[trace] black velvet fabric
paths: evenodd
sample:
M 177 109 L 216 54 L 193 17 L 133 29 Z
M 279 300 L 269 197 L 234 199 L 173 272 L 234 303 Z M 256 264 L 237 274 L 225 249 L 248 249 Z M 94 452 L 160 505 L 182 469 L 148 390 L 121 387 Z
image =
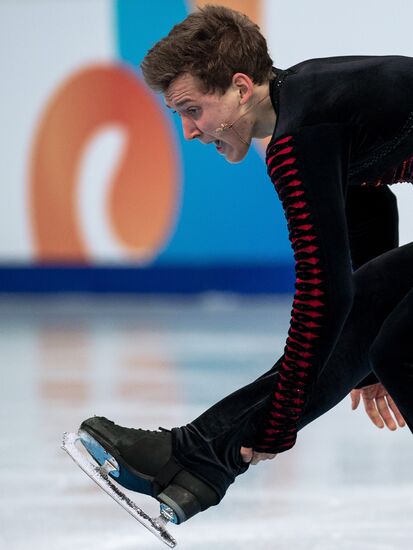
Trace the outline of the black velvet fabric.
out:
M 352 275 L 355 291 L 353 305 L 334 350 L 317 380 L 310 398 L 307 402 L 298 425 L 299 430 L 335 406 L 363 379 L 373 370 L 378 378 L 391 393 L 402 413 L 411 431 L 413 431 L 413 404 L 412 399 L 413 377 L 413 352 L 410 333 L 413 322 L 413 242 L 385 253 L 362 266 Z M 283 357 L 280 357 L 273 367 L 255 381 L 224 398 L 186 426 L 173 429 L 173 454 L 187 470 L 213 484 L 221 498 L 237 476 L 247 471 L 248 465 L 243 463 L 240 456 L 240 446 L 252 446 L 261 423 L 268 396 L 277 380 Z
M 412 361 L 407 328 L 412 326 L 413 245 L 398 248 L 398 219 L 396 199 L 386 185 L 413 180 L 413 58 L 402 56 L 344 56 L 308 60 L 287 69 L 274 68 L 274 78 L 270 83 L 270 94 L 277 119 L 266 157 L 268 174 L 283 205 L 296 265 L 296 280 L 290 327 L 284 352 L 271 370 L 256 381 L 220 402 L 187 426 L 174 430 L 175 454 L 186 466 L 206 478 L 215 479 L 223 495 L 228 485 L 247 467 L 240 462 L 239 448 L 242 443 L 258 451 L 282 452 L 294 446 L 297 431 L 340 401 L 353 387 L 381 380 L 390 391 L 411 429 L 413 425 Z
M 399 217 L 396 197 L 387 186 L 369 187 L 352 186 L 347 189 L 346 204 L 345 206 L 353 269 L 356 270 L 368 261 L 391 249 L 396 248 L 399 244 Z M 379 381 L 372 370 L 364 379 L 354 387 L 361 388 L 367 385 L 374 384 Z
M 413 80 L 413 59 L 402 56 L 351 56 L 308 60 L 286 70 L 274 68 L 275 78 L 270 84 L 270 93 L 277 116 L 276 125 L 266 155 L 268 174 L 283 206 L 295 259 L 296 279 L 290 326 L 277 380 L 268 397 L 266 409 L 256 435 L 254 447 L 257 451 L 275 453 L 286 451 L 295 444 L 299 422 L 319 376 L 333 351 L 352 306 L 354 291 L 351 273 L 350 235 L 347 223 L 349 214 L 356 216 L 358 205 L 354 203 L 346 213 L 346 195 L 352 186 L 374 188 L 402 181 L 413 181 L 413 97 L 410 91 Z M 361 252 L 355 248 L 353 258 L 357 262 Z M 377 200 L 375 217 L 381 213 Z M 390 246 L 393 236 L 384 236 Z M 375 254 L 378 248 L 371 245 L 371 253 Z

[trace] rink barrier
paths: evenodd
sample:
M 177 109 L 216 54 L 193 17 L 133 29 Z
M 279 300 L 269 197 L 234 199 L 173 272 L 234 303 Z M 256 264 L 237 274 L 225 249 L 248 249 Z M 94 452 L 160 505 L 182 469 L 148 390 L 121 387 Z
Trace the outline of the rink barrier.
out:
M 96 267 L 74 266 L 66 267 L 49 265 L 43 266 L 0 266 L 0 293 L 100 293 L 194 294 L 206 292 L 230 292 L 246 294 L 294 293 L 294 263 L 243 265 L 175 266 L 157 266 L 144 269 L 140 268 L 113 266 L 102 266 Z

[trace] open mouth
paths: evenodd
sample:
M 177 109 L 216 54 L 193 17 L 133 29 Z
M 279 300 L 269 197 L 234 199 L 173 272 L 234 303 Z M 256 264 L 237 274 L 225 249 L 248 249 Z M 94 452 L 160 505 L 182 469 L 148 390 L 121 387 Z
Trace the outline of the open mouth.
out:
M 223 147 L 224 145 L 222 141 L 220 140 L 215 140 L 215 145 L 218 152 L 222 152 L 223 151 Z

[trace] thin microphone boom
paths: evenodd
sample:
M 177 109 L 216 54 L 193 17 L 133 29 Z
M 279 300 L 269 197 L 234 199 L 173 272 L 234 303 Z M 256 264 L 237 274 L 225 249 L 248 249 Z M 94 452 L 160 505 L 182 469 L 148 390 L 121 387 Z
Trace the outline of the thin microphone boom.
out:
M 234 121 L 232 123 L 226 122 L 221 123 L 219 127 L 215 129 L 215 133 L 222 133 L 230 129 L 234 129 L 233 130 L 243 144 L 250 145 L 251 142 L 249 142 L 245 141 L 235 129 L 234 126 L 236 122 L 237 122 L 248 113 L 251 109 L 259 104 L 267 98 L 267 95 L 260 100 L 246 110 L 246 112 L 241 115 Z

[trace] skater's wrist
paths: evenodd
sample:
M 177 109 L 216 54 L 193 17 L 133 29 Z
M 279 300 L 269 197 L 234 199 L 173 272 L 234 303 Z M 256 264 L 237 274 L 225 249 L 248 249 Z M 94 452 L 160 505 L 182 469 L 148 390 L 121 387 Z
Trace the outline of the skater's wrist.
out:
M 297 438 L 298 426 L 296 419 L 283 419 L 283 422 L 271 419 L 271 417 L 265 416 L 255 435 L 252 447 L 256 452 L 263 453 L 278 454 L 286 451 L 292 448 L 295 444 Z
M 260 453 L 278 454 L 290 450 L 295 445 L 297 437 L 297 428 L 295 425 L 284 432 L 280 429 L 274 430 L 267 430 L 259 434 L 253 446 L 253 451 Z
M 241 447 L 241 456 L 244 462 L 252 465 L 256 465 L 261 461 L 274 459 L 277 456 L 276 453 L 262 453 L 256 452 L 251 448 Z

